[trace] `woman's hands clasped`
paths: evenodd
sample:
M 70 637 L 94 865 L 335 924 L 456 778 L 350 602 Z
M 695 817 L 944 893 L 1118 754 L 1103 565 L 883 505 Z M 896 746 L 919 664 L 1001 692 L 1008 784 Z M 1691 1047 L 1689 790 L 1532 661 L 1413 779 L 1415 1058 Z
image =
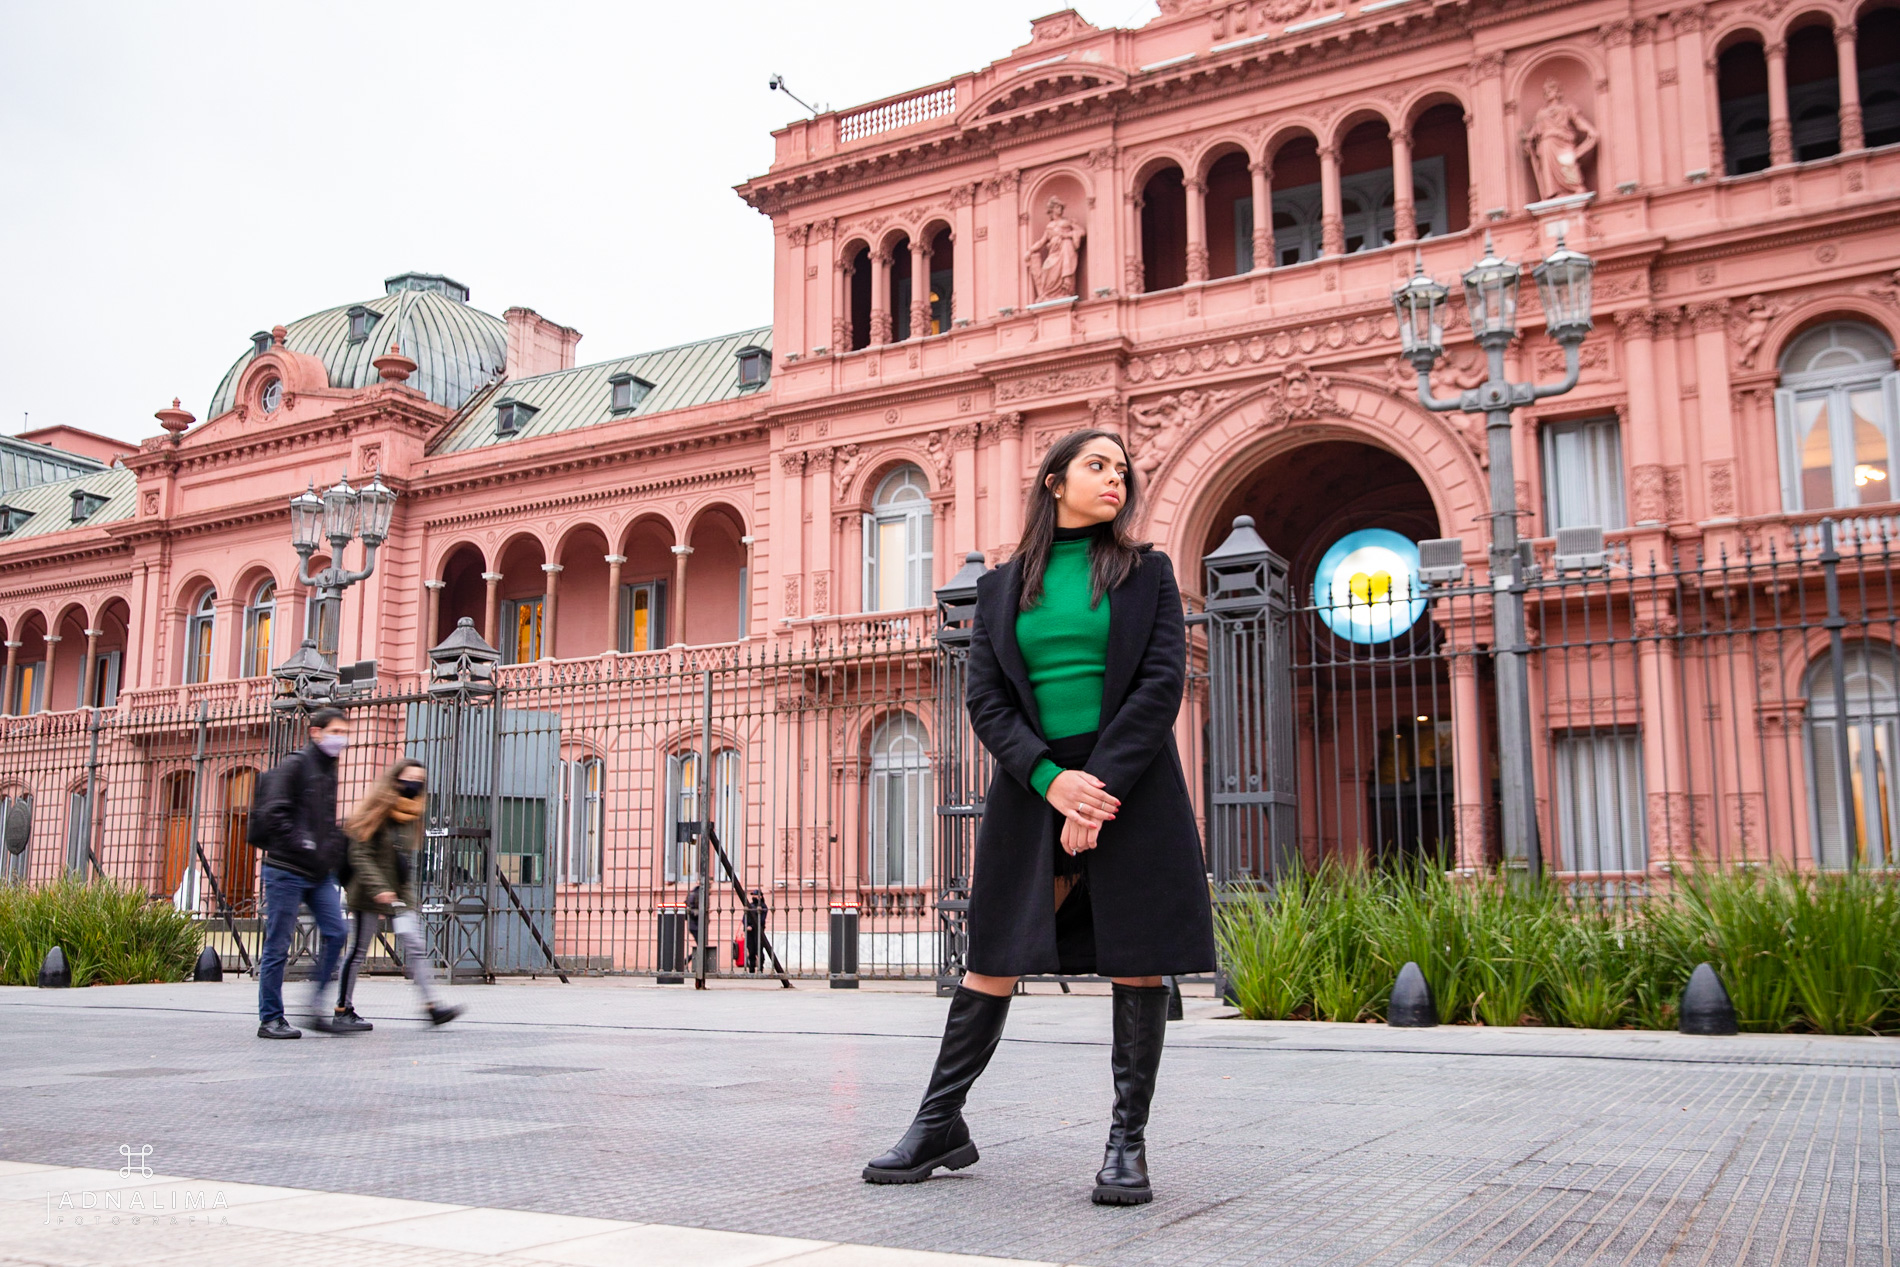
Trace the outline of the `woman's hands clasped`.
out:
M 1108 792 L 1104 784 L 1094 776 L 1079 770 L 1064 770 L 1051 783 L 1045 798 L 1064 816 L 1060 845 L 1070 856 L 1096 847 L 1101 826 L 1115 817 L 1120 805 L 1120 800 Z

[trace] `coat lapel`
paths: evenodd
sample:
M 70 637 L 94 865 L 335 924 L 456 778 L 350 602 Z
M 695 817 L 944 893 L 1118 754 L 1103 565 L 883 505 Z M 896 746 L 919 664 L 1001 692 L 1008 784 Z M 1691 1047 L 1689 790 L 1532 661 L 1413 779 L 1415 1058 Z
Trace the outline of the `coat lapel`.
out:
M 1157 568 L 1144 558 L 1143 563 L 1106 597 L 1110 608 L 1110 623 L 1104 670 L 1101 724 L 1105 727 L 1122 703 L 1147 642 L 1155 611 Z
M 1004 673 L 1015 686 L 1025 714 L 1038 734 L 1042 734 L 1042 726 L 1032 686 L 1016 635 L 1016 617 L 1020 603 L 1023 581 L 1020 559 L 1012 559 L 1002 567 L 1001 585 L 992 591 L 997 597 L 994 609 L 986 615 L 986 625 L 991 629 L 991 642 Z

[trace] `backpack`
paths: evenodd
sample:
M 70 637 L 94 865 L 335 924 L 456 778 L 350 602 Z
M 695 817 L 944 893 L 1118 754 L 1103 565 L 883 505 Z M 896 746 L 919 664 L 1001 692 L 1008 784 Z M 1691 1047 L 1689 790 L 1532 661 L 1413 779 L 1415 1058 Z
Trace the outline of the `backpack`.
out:
M 280 763 L 259 775 L 254 785 L 250 811 L 247 815 L 245 843 L 257 849 L 267 849 L 271 843 L 264 815 L 258 811 L 274 799 L 284 776 L 282 772 L 284 763 Z

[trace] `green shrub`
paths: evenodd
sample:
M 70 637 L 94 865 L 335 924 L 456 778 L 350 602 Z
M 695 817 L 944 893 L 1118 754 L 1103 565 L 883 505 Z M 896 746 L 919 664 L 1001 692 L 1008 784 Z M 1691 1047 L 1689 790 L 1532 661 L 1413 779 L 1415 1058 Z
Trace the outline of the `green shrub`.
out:
M 69 877 L 41 888 L 0 887 L 0 984 L 34 985 L 46 953 L 56 945 L 62 947 L 71 970 L 73 986 L 183 980 L 190 975 L 202 938 L 190 917 L 164 902 L 154 903 L 141 891 L 106 882 Z
M 1218 928 L 1223 957 L 1241 1012 L 1251 1018 L 1276 1019 L 1303 1014 L 1340 1022 L 1383 1015 L 1397 971 L 1408 961 L 1420 964 L 1444 1021 L 1493 1024 L 1549 1023 L 1585 1028 L 1674 1028 L 1680 994 L 1697 963 L 1712 962 L 1730 992 L 1742 1027 L 1760 1031 L 1811 1030 L 1826 1033 L 1900 1032 L 1900 888 L 1884 873 L 1808 875 L 1751 869 L 1683 873 L 1673 891 L 1618 905 L 1575 894 L 1554 882 L 1515 883 L 1497 875 L 1455 879 L 1438 870 L 1403 872 L 1343 868 L 1329 863 L 1314 874 L 1289 878 L 1272 893 L 1241 891 L 1224 901 Z

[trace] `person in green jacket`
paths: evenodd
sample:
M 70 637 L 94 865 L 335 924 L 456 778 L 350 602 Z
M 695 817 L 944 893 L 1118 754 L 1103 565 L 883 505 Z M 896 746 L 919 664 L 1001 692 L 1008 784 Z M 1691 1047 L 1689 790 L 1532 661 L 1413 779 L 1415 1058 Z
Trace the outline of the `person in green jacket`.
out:
M 460 1014 L 461 1008 L 444 1003 L 436 993 L 428 947 L 422 933 L 413 884 L 414 860 L 426 804 L 426 768 L 413 759 L 401 759 L 387 769 L 354 808 L 346 826 L 352 872 L 346 899 L 353 917 L 352 942 L 341 977 L 334 1032 L 364 1032 L 374 1027 L 355 1013 L 352 1000 L 353 989 L 369 949 L 385 920 L 401 945 L 405 970 L 418 989 L 432 1024 L 443 1025 Z

